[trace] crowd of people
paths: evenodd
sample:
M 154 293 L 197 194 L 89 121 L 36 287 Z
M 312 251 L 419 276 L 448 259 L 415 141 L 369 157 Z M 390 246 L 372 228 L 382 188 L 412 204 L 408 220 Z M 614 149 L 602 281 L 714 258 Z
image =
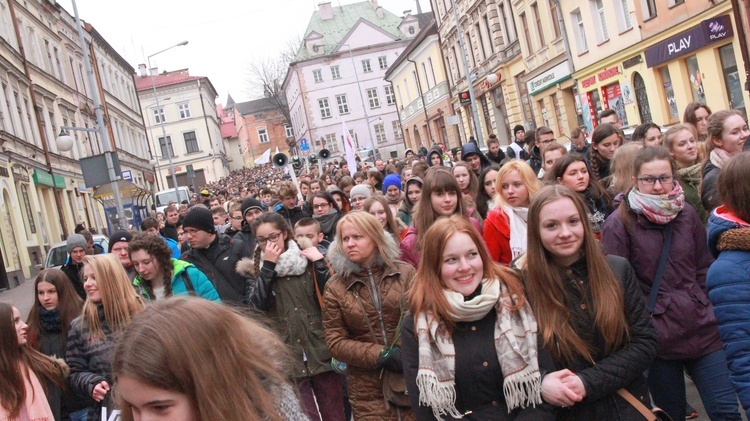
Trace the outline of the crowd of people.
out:
M 489 136 L 486 153 L 470 140 L 459 149 L 407 149 L 403 159 L 376 160 L 350 169 L 345 162 L 324 162 L 320 168 L 299 169 L 294 183 L 287 169 L 267 165 L 241 169 L 143 221 L 138 232 L 118 231 L 110 237 L 107 251 L 97 249 L 86 230 L 67 239 L 68 262 L 60 269 L 45 269 L 36 277 L 33 306 L 26 319 L 9 303 L 0 304 L 0 420 L 99 420 L 103 410 L 120 410 L 122 419 L 285 420 L 653 420 L 657 412 L 678 420 L 697 416 L 686 398 L 685 376 L 692 378 L 710 420 L 738 420 L 750 411 L 750 152 L 743 152 L 750 134 L 744 115 L 728 109 L 713 113 L 704 104 L 688 105 L 683 122 L 666 130 L 649 122 L 625 137 L 615 111 L 602 112 L 592 133 L 575 128 L 566 148 L 551 128 L 514 127 L 512 144 L 503 152 L 496 136 Z

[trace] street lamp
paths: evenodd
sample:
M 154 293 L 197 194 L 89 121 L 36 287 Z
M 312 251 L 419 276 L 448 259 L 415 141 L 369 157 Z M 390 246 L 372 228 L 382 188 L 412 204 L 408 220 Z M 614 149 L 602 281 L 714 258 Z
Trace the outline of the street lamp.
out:
M 172 143 L 170 138 L 168 144 L 165 127 L 164 114 L 160 119 L 160 126 L 165 144 L 166 154 L 168 160 L 177 202 L 180 201 L 179 191 L 174 166 L 172 156 Z M 148 69 L 151 78 L 153 93 L 156 104 L 157 114 L 161 108 L 156 90 L 154 74 L 151 70 L 150 58 L 176 47 L 187 45 L 188 41 L 186 40 L 179 43 L 152 54 L 147 57 Z
M 99 132 L 105 157 L 108 174 L 115 202 L 117 215 L 117 229 L 127 229 L 127 224 L 125 218 L 122 201 L 119 188 L 117 181 L 121 178 L 121 174 L 115 174 L 115 171 L 110 141 L 107 130 L 105 126 L 105 122 L 96 82 L 90 60 L 89 51 L 86 45 L 83 28 L 81 24 L 77 7 L 76 0 L 72 0 L 72 5 L 74 12 L 79 38 L 83 52 L 86 69 L 92 93 L 96 120 L 96 129 L 73 128 L 71 127 L 67 129 L 97 132 Z M 72 142 L 69 142 L 69 137 L 61 136 L 62 138 L 58 144 L 67 147 L 72 148 Z

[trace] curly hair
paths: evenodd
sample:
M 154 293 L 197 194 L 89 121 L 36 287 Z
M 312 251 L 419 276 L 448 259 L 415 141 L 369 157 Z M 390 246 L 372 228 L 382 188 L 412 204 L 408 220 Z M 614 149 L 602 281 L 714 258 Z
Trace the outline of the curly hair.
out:
M 144 233 L 138 233 L 128 245 L 128 251 L 131 256 L 134 251 L 143 250 L 154 258 L 158 264 L 162 272 L 164 281 L 165 292 L 165 296 L 171 296 L 172 292 L 171 280 L 173 273 L 173 266 L 171 260 L 172 252 L 163 239 L 157 236 Z M 144 288 L 150 297 L 155 297 L 152 285 L 150 281 L 143 279 L 144 283 Z

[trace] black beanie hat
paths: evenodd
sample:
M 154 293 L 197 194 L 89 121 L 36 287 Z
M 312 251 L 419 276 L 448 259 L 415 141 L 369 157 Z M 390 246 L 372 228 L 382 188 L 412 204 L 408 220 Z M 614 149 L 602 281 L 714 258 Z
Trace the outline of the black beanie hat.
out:
M 212 215 L 210 211 L 204 207 L 200 206 L 197 206 L 190 209 L 185 216 L 182 224 L 183 228 L 194 228 L 213 234 L 216 232 Z
M 241 206 L 241 210 L 243 217 L 243 219 L 245 215 L 248 210 L 255 208 L 260 209 L 262 212 L 262 207 L 261 202 L 257 199 L 250 197 L 242 202 Z
M 124 242 L 128 243 L 134 238 L 131 232 L 124 230 L 118 230 L 112 234 L 109 239 L 108 252 L 110 254 L 115 243 L 120 242 Z
M 520 131 L 524 131 L 525 133 L 525 130 L 524 126 L 520 125 L 516 125 L 513 130 L 513 134 L 514 136 Z

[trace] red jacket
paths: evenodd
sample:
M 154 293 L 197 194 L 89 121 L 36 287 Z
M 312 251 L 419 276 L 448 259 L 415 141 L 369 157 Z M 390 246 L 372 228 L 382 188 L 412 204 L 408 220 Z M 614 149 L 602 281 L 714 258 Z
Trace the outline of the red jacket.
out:
M 493 260 L 507 266 L 509 265 L 512 259 L 512 254 L 509 243 L 510 239 L 510 234 L 509 219 L 506 213 L 502 209 L 498 207 L 489 212 L 484 222 L 484 226 L 483 237 L 489 252 Z

